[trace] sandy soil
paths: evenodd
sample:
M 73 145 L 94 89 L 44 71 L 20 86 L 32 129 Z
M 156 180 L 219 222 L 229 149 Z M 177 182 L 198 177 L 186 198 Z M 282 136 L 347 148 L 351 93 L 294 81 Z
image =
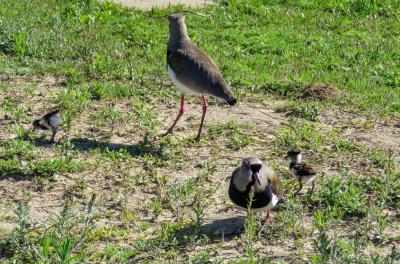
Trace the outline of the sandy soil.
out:
M 253 141 L 250 145 L 236 151 L 229 148 L 226 138 L 218 138 L 201 145 L 185 147 L 184 166 L 178 169 L 164 168 L 156 168 L 156 174 L 165 175 L 170 182 L 184 180 L 197 174 L 198 170 L 192 166 L 202 160 L 215 163 L 216 169 L 210 179 L 210 186 L 223 186 L 209 198 L 209 203 L 206 208 L 206 215 L 202 223 L 201 229 L 227 234 L 233 233 L 243 225 L 246 213 L 235 208 L 230 202 L 226 194 L 227 186 L 232 169 L 236 167 L 244 156 L 265 156 L 267 149 L 272 147 L 275 140 L 274 131 L 283 128 L 287 119 L 284 113 L 275 112 L 284 102 L 277 100 L 267 100 L 263 104 L 252 102 L 241 102 L 238 106 L 232 107 L 210 100 L 205 122 L 204 134 L 213 125 L 217 123 L 226 124 L 229 120 L 248 124 Z M 41 187 L 31 179 L 0 178 L 0 212 L 8 212 L 0 220 L 0 232 L 10 232 L 15 225 L 13 218 L 13 212 L 18 201 L 28 200 L 31 208 L 30 215 L 32 222 L 43 223 L 60 211 L 67 196 L 73 196 L 77 211 L 82 213 L 93 191 L 98 194 L 95 209 L 103 216 L 97 227 L 106 226 L 120 218 L 121 210 L 121 198 L 124 193 L 124 188 L 118 185 L 119 173 L 112 175 L 113 168 L 104 165 L 98 168 L 94 166 L 84 172 L 61 175 L 57 182 Z M 83 160 L 90 156 L 88 152 L 93 148 L 93 142 L 112 148 L 125 148 L 132 156 L 132 164 L 128 165 L 129 177 L 133 179 L 137 173 L 145 171 L 143 164 L 135 154 L 135 148 L 143 137 L 134 121 L 116 127 L 114 135 L 106 140 L 92 131 L 93 121 L 87 110 L 75 123 L 70 136 L 74 149 L 80 153 L 79 157 Z M 400 149 L 399 130 L 395 125 L 389 125 L 377 123 L 369 129 L 350 125 L 355 116 L 347 116 L 338 109 L 330 109 L 321 116 L 321 125 L 330 130 L 333 126 L 341 130 L 343 136 L 366 146 L 395 149 L 397 158 Z M 41 99 L 41 104 L 34 104 L 28 115 L 39 116 L 44 102 L 51 102 L 54 91 L 63 89 L 58 80 L 50 75 L 41 80 L 18 80 L 11 84 L 15 87 L 33 85 L 35 89 L 29 97 L 21 90 L 16 91 L 13 95 L 22 99 L 27 98 L 33 102 Z M 174 133 L 180 141 L 194 137 L 198 129 L 201 113 L 201 102 L 199 98 L 189 97 L 185 106 L 185 112 Z M 151 217 L 146 210 L 150 200 L 156 196 L 156 186 L 150 184 L 146 187 L 135 186 L 127 190 L 127 208 L 137 214 L 139 219 L 145 220 Z M 291 259 L 299 257 L 296 248 L 296 240 L 288 239 L 279 246 L 256 244 L 254 250 L 267 254 L 275 260 L 285 257 Z M 164 104 L 155 103 L 150 106 L 159 113 L 158 124 L 162 133 L 172 123 L 178 110 L 178 103 L 171 101 Z M 232 258 L 245 255 L 246 248 L 234 237 L 225 237 L 225 241 L 218 250 L 217 257 Z M 311 240 L 317 235 L 312 230 L 310 224 L 312 220 L 310 216 L 304 214 L 302 225 L 309 239 L 303 244 L 306 253 L 312 248 Z M 0 138 L 6 140 L 16 137 L 14 124 L 0 125 Z M 155 218 L 147 232 L 151 232 L 160 222 L 174 218 L 168 210 L 164 210 L 163 214 Z M 187 249 L 187 255 L 191 250 L 196 251 L 215 248 L 216 242 Z M 210 152 L 215 142 L 221 146 L 218 159 L 213 159 Z M 83 182 L 87 187 L 82 195 L 74 197 L 73 192 Z M 334 171 L 336 167 L 325 160 L 318 165 L 329 171 Z M 128 114 L 130 107 L 127 102 L 121 102 L 116 105 Z M 352 232 L 352 223 L 340 229 L 343 235 Z M 51 147 L 45 147 L 40 149 L 50 156 L 55 152 Z M 123 242 L 105 241 L 104 242 L 128 244 L 132 237 Z M 287 165 L 283 158 L 279 165 L 284 169 Z M 57 137 L 63 137 L 66 133 L 61 129 Z M 30 123 L 21 123 L 22 127 L 29 128 Z M 158 139 L 154 139 L 154 147 L 159 145 Z M 277 226 L 286 224 L 275 221 Z M 27 106 L 23 104 L 22 109 L 27 110 Z M 94 109 L 101 107 L 102 101 Z M 7 96 L 0 93 L 0 98 Z M 302 258 L 307 259 L 307 253 Z M 390 226 L 387 231 L 393 230 Z

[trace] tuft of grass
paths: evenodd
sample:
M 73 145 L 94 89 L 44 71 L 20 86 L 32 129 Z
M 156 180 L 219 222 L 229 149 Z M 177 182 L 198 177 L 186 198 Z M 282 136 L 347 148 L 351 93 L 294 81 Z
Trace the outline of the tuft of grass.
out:
M 207 132 L 207 136 L 212 140 L 214 140 L 220 137 L 228 137 L 229 141 L 229 147 L 233 149 L 238 150 L 248 145 L 251 141 L 251 136 L 246 133 L 246 130 L 250 127 L 246 124 L 239 124 L 232 120 L 225 124 L 218 124 L 214 126 L 209 128 Z
M 274 133 L 277 138 L 276 145 L 276 149 L 280 152 L 285 152 L 288 150 L 297 148 L 304 149 L 316 149 L 322 146 L 325 141 L 323 134 L 316 129 L 318 125 L 312 122 L 305 121 L 303 122 L 292 122 L 288 128 L 281 129 L 274 132 Z
M 311 102 L 302 102 L 297 101 L 293 102 L 289 105 L 284 108 L 286 109 L 278 109 L 278 111 L 282 111 L 283 110 L 288 111 L 288 116 L 293 116 L 306 119 L 313 122 L 318 121 L 319 121 L 319 114 L 321 110 L 321 106 L 319 103 Z
M 330 208 L 339 208 L 339 213 L 346 217 L 358 217 L 366 215 L 366 198 L 365 191 L 356 185 L 356 184 L 352 178 L 345 182 L 341 179 L 337 177 L 329 177 L 325 186 L 321 190 L 318 194 L 318 198 L 314 196 L 315 201 L 319 201 L 323 207 Z
M 72 263 L 76 260 L 85 261 L 90 257 L 88 244 L 91 239 L 90 232 L 94 229 L 93 220 L 93 215 L 89 214 L 82 217 L 75 217 L 71 212 L 69 207 L 65 206 L 63 210 L 54 218 L 52 224 L 48 226 L 34 226 L 29 218 L 29 207 L 25 204 L 20 203 L 15 211 L 17 218 L 17 226 L 6 240 L 0 243 L 2 251 L 5 244 L 8 246 L 8 254 L 11 260 L 18 262 L 43 262 Z

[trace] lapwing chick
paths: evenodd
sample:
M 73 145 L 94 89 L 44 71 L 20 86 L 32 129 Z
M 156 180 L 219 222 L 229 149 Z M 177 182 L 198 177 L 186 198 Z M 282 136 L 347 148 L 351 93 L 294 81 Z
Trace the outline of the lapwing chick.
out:
M 201 49 L 191 42 L 187 32 L 187 28 L 184 19 L 186 18 L 180 14 L 176 13 L 169 16 L 169 40 L 167 48 L 167 65 L 168 73 L 172 81 L 180 92 L 181 96 L 180 109 L 176 118 L 172 125 L 164 135 L 171 134 L 176 124 L 184 112 L 184 98 L 186 94 L 201 96 L 203 104 L 201 121 L 196 140 L 197 142 L 200 138 L 205 116 L 207 110 L 206 95 L 212 96 L 220 99 L 231 105 L 235 105 L 237 102 L 232 91 L 225 81 L 220 71 L 208 55 Z
M 307 164 L 302 161 L 302 155 L 300 151 L 301 150 L 292 150 L 287 152 L 287 157 L 290 159 L 289 168 L 291 172 L 296 178 L 299 182 L 299 188 L 294 195 L 295 196 L 302 190 L 303 184 L 313 183 L 312 184 L 312 188 L 310 192 L 311 193 L 313 192 L 315 185 L 314 180 L 316 176 L 316 172 L 313 167 Z
M 251 189 L 253 188 L 254 192 L 252 199 L 250 208 L 254 211 L 259 211 L 266 210 L 265 223 L 271 218 L 271 210 L 278 202 L 282 197 L 282 191 L 280 182 L 275 172 L 269 167 L 263 164 L 261 160 L 253 157 L 243 159 L 241 166 L 235 169 L 231 177 L 228 193 L 231 200 L 237 206 L 247 209 L 250 202 Z M 260 233 L 265 225 L 260 229 Z
M 37 129 L 47 130 L 51 130 L 52 131 L 52 135 L 50 140 L 50 144 L 55 142 L 55 136 L 57 132 L 58 126 L 61 120 L 61 113 L 59 108 L 57 108 L 57 109 L 46 114 L 40 119 L 33 121 L 33 132 Z

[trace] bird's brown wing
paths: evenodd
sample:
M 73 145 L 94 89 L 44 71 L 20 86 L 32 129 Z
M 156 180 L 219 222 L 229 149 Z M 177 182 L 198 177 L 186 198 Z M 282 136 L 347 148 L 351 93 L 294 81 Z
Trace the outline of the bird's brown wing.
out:
M 268 174 L 268 178 L 269 182 L 271 185 L 273 192 L 279 199 L 282 198 L 283 194 L 283 190 L 282 189 L 281 184 L 277 175 L 274 171 L 273 173 Z
M 54 109 L 48 113 L 43 116 L 43 118 L 47 120 L 52 116 L 60 112 L 60 108 L 58 107 Z
M 177 78 L 180 82 L 194 91 L 201 94 L 208 94 L 219 98 L 229 102 L 234 100 L 234 95 L 226 83 L 217 67 L 207 55 L 204 51 L 192 44 L 184 49 L 179 49 L 172 51 L 168 51 L 167 56 L 167 61 L 169 66 L 175 73 Z
M 299 164 L 295 165 L 295 169 L 297 170 L 299 176 L 306 176 L 315 175 L 316 173 L 316 172 L 313 167 L 307 164 L 303 163 L 301 164 Z

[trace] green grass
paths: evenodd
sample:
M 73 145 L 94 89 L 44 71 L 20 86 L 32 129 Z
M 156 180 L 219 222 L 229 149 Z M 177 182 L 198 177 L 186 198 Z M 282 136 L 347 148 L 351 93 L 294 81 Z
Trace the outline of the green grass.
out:
M 182 6 L 142 11 L 90 0 L 80 1 L 0 1 L 0 195 L 4 196 L 0 201 L 0 262 L 12 263 L 321 263 L 397 263 L 400 258 L 398 244 L 400 177 L 397 145 L 372 140 L 379 135 L 397 137 L 397 121 L 400 116 L 400 2 L 393 0 L 257 0 L 253 1 L 229 0 L 196 11 L 211 16 L 203 17 L 187 13 L 186 18 L 191 39 L 209 53 L 233 88 L 240 106 L 229 109 L 228 116 L 211 123 L 207 116 L 218 117 L 224 106 L 211 98 L 201 142 L 192 141 L 201 115 L 191 108 L 200 107 L 200 100 L 188 97 L 185 115 L 172 136 L 158 137 L 176 113 L 179 101 L 176 90 L 170 83 L 165 67 L 165 53 L 168 36 L 167 18 L 155 18 L 184 8 Z M 284 202 L 274 209 L 274 217 L 262 234 L 257 235 L 262 215 L 248 214 L 236 235 L 235 220 L 246 213 L 237 211 L 225 194 L 230 174 L 245 156 L 259 156 L 277 172 L 284 188 Z M 283 156 L 291 148 L 301 148 L 307 161 L 321 169 L 314 193 L 292 197 L 299 184 L 290 174 Z M 61 105 L 63 120 L 54 146 L 47 144 L 48 132 L 31 132 L 31 121 L 56 105 Z M 337 96 L 304 99 L 301 95 L 311 87 L 330 87 L 339 91 Z M 254 116 L 243 115 L 255 104 Z
M 350 94 L 342 100 L 354 103 L 357 110 L 375 110 L 380 113 L 399 115 L 399 64 L 399 3 L 395 1 L 376 1 L 370 0 L 348 1 L 316 1 L 255 1 L 251 6 L 244 1 L 223 1 L 220 7 L 209 7 L 202 12 L 211 14 L 212 19 L 188 15 L 189 33 L 192 38 L 210 53 L 238 94 L 273 92 L 280 93 L 282 88 L 291 94 L 291 89 L 311 83 L 328 83 Z M 140 11 L 128 10 L 112 4 L 100 5 L 93 1 L 76 1 L 68 2 L 36 1 L 29 4 L 10 1 L 3 4 L 0 13 L 9 19 L 1 21 L 2 52 L 8 55 L 0 58 L 1 74 L 6 76 L 55 74 L 66 77 L 66 84 L 73 87 L 83 83 L 90 83 L 91 87 L 102 86 L 104 82 L 117 81 L 143 87 L 152 94 L 170 94 L 169 89 L 159 84 L 166 79 L 164 60 L 165 46 L 158 43 L 166 43 L 168 35 L 167 20 L 150 18 Z M 153 10 L 146 15 L 166 14 L 176 9 L 171 8 L 166 10 Z M 91 88 L 95 98 L 100 96 L 101 88 Z

